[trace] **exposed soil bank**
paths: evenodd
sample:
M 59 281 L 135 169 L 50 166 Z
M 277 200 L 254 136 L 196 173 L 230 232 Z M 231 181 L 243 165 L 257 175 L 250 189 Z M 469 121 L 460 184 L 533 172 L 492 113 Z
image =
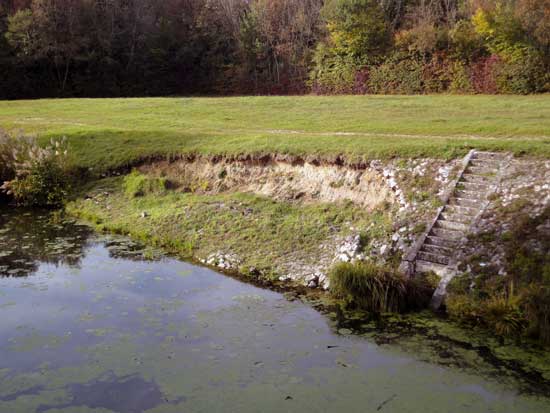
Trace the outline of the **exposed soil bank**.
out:
M 261 158 L 191 158 L 172 161 L 161 160 L 141 165 L 138 169 L 148 180 L 164 180 L 163 188 L 132 196 L 127 195 L 123 178 L 109 178 L 90 184 L 83 197 L 67 206 L 72 213 L 93 220 L 106 229 L 129 233 L 144 239 L 151 239 L 176 252 L 221 269 L 298 281 L 307 284 L 322 284 L 327 271 L 335 261 L 371 260 L 398 265 L 402 255 L 422 232 L 440 204 L 439 198 L 452 183 L 461 160 L 405 159 L 377 161 L 350 166 L 341 160 L 331 163 L 273 155 Z M 490 198 L 491 202 L 481 219 L 477 232 L 505 232 L 517 215 L 538 216 L 550 203 L 550 162 L 530 159 L 512 160 L 508 166 L 498 189 Z M 461 255 L 461 261 L 468 264 L 474 252 L 471 239 Z M 494 263 L 502 265 L 502 257 L 495 254 Z
M 137 168 L 149 181 L 150 189 L 163 180 L 162 188 L 147 190 L 135 197 L 127 195 L 124 180 L 118 176 L 93 183 L 84 193 L 84 198 L 70 204 L 67 208 L 73 213 L 99 223 L 106 229 L 124 232 L 159 243 L 176 252 L 222 269 L 297 281 L 309 284 L 322 284 L 327 271 L 334 262 L 364 259 L 398 264 L 401 254 L 413 241 L 438 206 L 438 197 L 453 176 L 457 161 L 425 160 L 397 160 L 389 162 L 373 161 L 367 164 L 350 167 L 341 164 L 269 157 L 262 159 L 208 159 L 200 158 L 172 161 L 159 161 Z
M 308 202 L 339 202 L 348 201 L 371 210 L 378 209 L 384 202 L 391 203 L 396 202 L 396 196 L 386 182 L 381 170 L 371 167 L 346 168 L 332 164 L 318 165 L 307 162 L 291 162 L 277 160 L 251 161 L 233 161 L 206 162 L 202 160 L 195 161 L 157 162 L 139 168 L 145 173 L 166 177 L 184 191 L 209 193 L 232 192 L 248 192 L 282 201 L 302 200 Z

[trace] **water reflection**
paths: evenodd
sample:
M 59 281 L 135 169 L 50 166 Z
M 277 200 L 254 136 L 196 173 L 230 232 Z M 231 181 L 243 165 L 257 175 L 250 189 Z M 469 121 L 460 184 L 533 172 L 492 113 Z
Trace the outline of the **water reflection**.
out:
M 80 224 L 58 212 L 44 211 L 18 210 L 0 206 L 0 277 L 25 277 L 37 271 L 40 264 L 44 263 L 56 265 L 64 265 L 75 268 L 79 267 L 90 239 L 94 234 L 93 230 L 88 226 Z M 154 260 L 162 256 L 158 251 L 148 248 L 125 237 L 119 236 L 104 236 L 103 240 L 111 258 L 140 259 Z
M 45 211 L 43 212 L 20 211 L 0 206 L 0 276 L 24 277 L 36 271 L 41 262 L 57 265 L 66 265 L 72 267 L 78 267 L 92 231 L 89 227 L 77 224 L 73 221 L 65 218 L 62 215 Z

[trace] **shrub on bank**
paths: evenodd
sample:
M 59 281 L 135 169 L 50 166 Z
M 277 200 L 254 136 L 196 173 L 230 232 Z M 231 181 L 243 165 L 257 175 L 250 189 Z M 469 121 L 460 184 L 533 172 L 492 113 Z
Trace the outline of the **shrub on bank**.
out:
M 492 331 L 497 335 L 504 338 L 518 338 L 525 336 L 537 339 L 546 344 L 550 344 L 550 287 L 532 285 L 513 296 L 503 294 L 490 298 L 481 299 L 472 294 L 466 294 L 450 295 L 446 301 L 446 308 L 450 318 L 468 325 L 484 327 Z
M 9 134 L 4 131 L 0 131 L 0 160 L 1 166 L 0 171 L 1 191 L 14 199 L 17 204 L 24 206 L 55 207 L 62 205 L 67 196 L 69 185 L 69 180 L 66 160 L 67 156 L 66 141 L 51 141 L 51 145 L 46 147 L 40 147 L 33 137 Z
M 514 218 L 509 232 L 502 235 L 498 240 L 499 245 L 505 250 L 505 275 L 498 274 L 497 269 L 486 266 L 475 270 L 475 274 L 468 273 L 454 278 L 448 286 L 448 296 L 446 300 L 446 310 L 450 317 L 468 325 L 485 327 L 501 337 L 517 339 L 523 337 L 528 337 L 550 345 L 550 253 L 550 235 L 543 229 L 538 231 L 550 218 L 550 208 L 546 208 L 541 215 L 533 217 L 514 208 L 508 208 L 505 214 L 513 214 Z
M 309 83 L 314 93 L 321 94 L 347 94 L 354 93 L 354 87 L 356 74 L 360 66 L 352 57 L 336 55 L 331 52 L 324 44 L 320 44 L 317 49 L 314 56 L 315 68 L 310 72 Z
M 368 84 L 368 90 L 376 94 L 420 94 L 424 92 L 423 83 L 423 65 L 417 60 L 408 56 L 404 57 L 397 55 L 378 66 L 372 67 L 370 71 L 370 76 Z

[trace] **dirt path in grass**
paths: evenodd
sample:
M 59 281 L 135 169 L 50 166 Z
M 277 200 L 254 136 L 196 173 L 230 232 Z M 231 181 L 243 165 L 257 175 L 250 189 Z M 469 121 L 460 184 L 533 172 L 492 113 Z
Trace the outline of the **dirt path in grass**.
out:
M 344 132 L 340 131 L 328 132 L 315 132 L 299 130 L 271 129 L 265 130 L 257 130 L 258 133 L 265 133 L 285 135 L 309 135 L 332 136 L 351 136 L 403 138 L 419 138 L 424 139 L 429 138 L 452 139 L 473 139 L 492 140 L 513 139 L 517 139 L 533 141 L 545 140 L 550 139 L 550 136 L 543 135 L 534 137 L 524 136 L 525 137 L 515 136 L 501 137 L 477 135 L 441 135 L 419 134 L 378 133 L 376 132 Z

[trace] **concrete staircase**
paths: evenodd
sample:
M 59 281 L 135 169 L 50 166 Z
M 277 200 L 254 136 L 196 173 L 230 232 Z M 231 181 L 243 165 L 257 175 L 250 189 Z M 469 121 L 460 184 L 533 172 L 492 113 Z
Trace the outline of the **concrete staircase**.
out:
M 406 256 L 401 267 L 410 277 L 417 273 L 432 271 L 441 276 L 441 282 L 434 295 L 432 302 L 432 307 L 439 307 L 444 297 L 447 284 L 457 272 L 455 254 L 462 240 L 474 225 L 488 203 L 488 195 L 494 192 L 499 180 L 500 172 L 509 159 L 508 154 L 485 152 L 471 151 L 463 161 L 463 167 L 456 180 L 453 188 L 445 197 L 444 206 L 439 209 L 437 214 L 431 225 Z

